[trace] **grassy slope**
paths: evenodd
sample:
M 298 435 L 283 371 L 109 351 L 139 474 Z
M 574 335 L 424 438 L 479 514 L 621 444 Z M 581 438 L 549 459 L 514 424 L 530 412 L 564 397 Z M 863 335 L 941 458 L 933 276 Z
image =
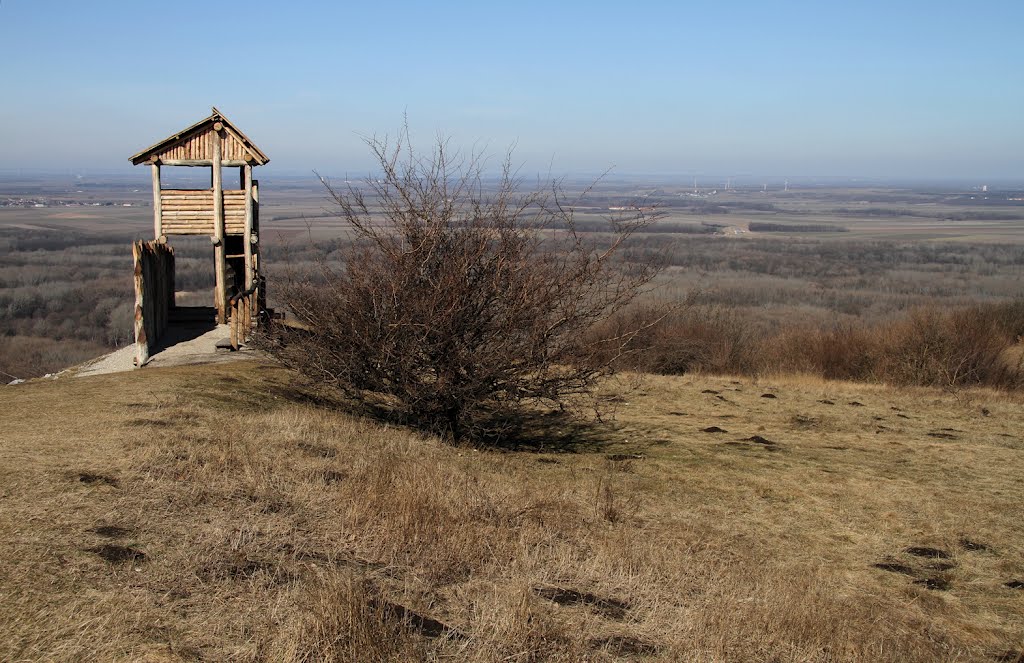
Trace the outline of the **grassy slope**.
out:
M 620 406 L 616 422 L 587 437 L 576 453 L 473 451 L 328 411 L 291 396 L 288 373 L 267 364 L 241 362 L 32 383 L 0 391 L 0 660 L 412 660 L 438 654 L 458 660 L 605 660 L 620 657 L 660 660 L 995 660 L 1024 648 L 1024 592 L 1003 585 L 1024 578 L 1024 535 L 1020 527 L 1019 469 L 1024 451 L 1022 399 L 986 392 L 895 391 L 881 387 L 801 381 L 762 383 L 724 378 L 650 378 Z M 920 557 L 905 552 L 911 546 L 941 549 L 948 559 Z M 643 453 L 643 459 L 608 460 L 614 453 Z M 963 538 L 989 547 L 968 551 Z M 743 440 L 758 435 L 775 444 Z

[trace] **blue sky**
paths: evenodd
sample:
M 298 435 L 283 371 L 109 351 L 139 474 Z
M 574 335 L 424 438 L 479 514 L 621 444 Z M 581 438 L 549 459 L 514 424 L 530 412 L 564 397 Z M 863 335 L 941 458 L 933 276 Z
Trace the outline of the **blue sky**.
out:
M 618 173 L 1024 178 L 1024 1 L 989 2 L 590 2 L 198 2 L 1 0 L 0 5 L 0 168 L 128 170 L 127 156 L 208 114 L 215 104 L 268 154 L 277 173 L 363 173 L 370 165 L 361 135 L 393 133 L 407 112 L 414 139 L 425 144 L 441 132 L 463 147 L 484 146 L 498 154 L 515 142 L 517 158 L 527 169 L 589 174 L 613 166 Z

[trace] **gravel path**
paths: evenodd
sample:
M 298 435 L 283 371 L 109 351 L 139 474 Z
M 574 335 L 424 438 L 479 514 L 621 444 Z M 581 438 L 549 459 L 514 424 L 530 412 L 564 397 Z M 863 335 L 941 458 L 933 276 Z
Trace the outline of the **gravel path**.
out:
M 162 341 L 160 350 L 152 355 L 146 366 L 154 367 L 223 362 L 249 358 L 253 356 L 253 350 L 245 348 L 235 352 L 215 348 L 218 342 L 229 338 L 229 325 L 219 325 L 214 328 L 195 337 L 195 330 L 188 327 L 171 327 Z M 135 348 L 133 344 L 98 358 L 78 369 L 74 376 L 81 377 L 134 370 Z

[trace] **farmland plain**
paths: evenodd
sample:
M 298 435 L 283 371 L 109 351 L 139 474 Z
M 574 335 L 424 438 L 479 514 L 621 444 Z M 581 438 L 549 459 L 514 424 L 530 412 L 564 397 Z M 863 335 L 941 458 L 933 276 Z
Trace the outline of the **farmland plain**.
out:
M 668 265 L 649 299 L 695 302 L 739 315 L 757 335 L 774 334 L 795 322 L 823 327 L 888 321 L 921 306 L 951 307 L 1020 298 L 1024 281 L 1024 193 L 1018 190 L 981 191 L 980 187 L 938 185 L 913 187 L 794 185 L 789 187 L 697 188 L 678 181 L 650 185 L 638 181 L 605 179 L 576 204 L 578 226 L 599 240 L 606 217 L 622 207 L 657 207 L 662 218 L 633 239 L 632 254 L 635 259 L 663 258 Z M 130 342 L 132 304 L 129 241 L 152 235 L 150 190 L 145 177 L 6 176 L 0 182 L 0 378 L 36 378 Z M 272 300 L 274 270 L 307 265 L 332 253 L 347 234 L 323 185 L 313 176 L 266 180 L 261 187 L 261 241 Z M 212 250 L 206 238 L 170 238 L 178 256 L 177 285 L 180 304 L 205 305 L 211 299 L 213 275 Z M 588 186 L 587 181 L 567 181 L 563 184 L 570 201 Z

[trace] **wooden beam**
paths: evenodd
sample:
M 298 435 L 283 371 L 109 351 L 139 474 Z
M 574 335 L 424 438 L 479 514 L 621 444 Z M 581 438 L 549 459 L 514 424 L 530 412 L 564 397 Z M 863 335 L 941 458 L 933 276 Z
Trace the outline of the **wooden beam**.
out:
M 160 163 L 155 163 L 151 165 L 152 173 L 153 199 L 154 217 L 154 236 L 157 240 L 163 235 L 162 226 L 162 205 L 160 167 Z
M 245 289 L 248 290 L 252 286 L 253 280 L 252 247 L 251 239 L 252 235 L 253 215 L 252 174 L 252 167 L 248 165 L 243 168 L 243 187 L 246 193 L 245 198 L 245 223 L 243 237 L 245 272 Z
M 224 219 L 222 173 L 221 152 L 221 140 L 220 133 L 215 131 L 212 135 L 213 147 L 212 186 L 213 190 L 214 216 L 214 237 L 217 242 L 215 246 L 215 267 L 216 285 L 215 302 L 217 311 L 218 323 L 223 324 L 227 322 L 227 302 L 226 269 L 224 238 Z
M 185 167 L 210 167 L 213 163 L 213 159 L 160 159 L 159 163 L 164 166 Z M 231 159 L 221 161 L 222 167 L 242 167 L 246 165 L 245 160 Z

